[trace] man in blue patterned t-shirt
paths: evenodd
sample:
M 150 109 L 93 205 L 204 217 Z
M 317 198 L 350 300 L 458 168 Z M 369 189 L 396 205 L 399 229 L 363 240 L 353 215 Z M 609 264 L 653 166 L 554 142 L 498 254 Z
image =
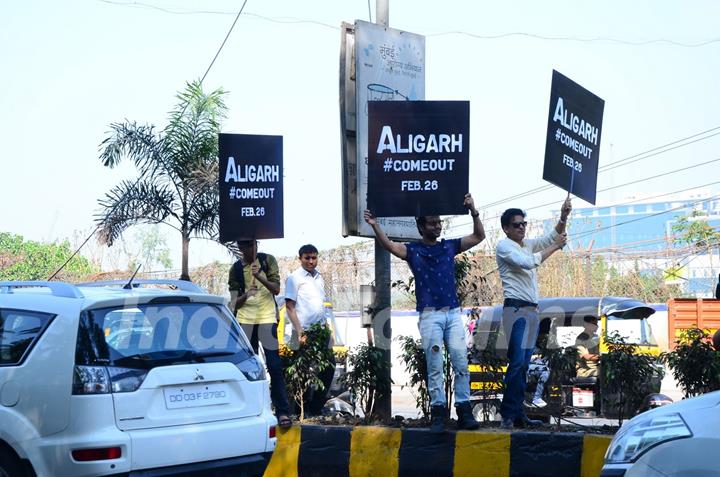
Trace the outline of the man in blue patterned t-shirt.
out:
M 392 254 L 407 261 L 415 279 L 417 310 L 420 314 L 419 327 L 428 369 L 428 385 L 431 403 L 431 432 L 440 433 L 444 431 L 446 411 L 445 382 L 442 347 L 447 348 L 455 377 L 455 404 L 458 417 L 458 427 L 462 429 L 477 429 L 480 424 L 473 417 L 469 399 L 470 395 L 469 376 L 464 328 L 461 316 L 455 281 L 454 256 L 480 243 L 486 236 L 472 197 L 469 193 L 465 195 L 464 205 L 468 208 L 473 219 L 473 233 L 460 239 L 439 240 L 442 228 L 440 216 L 425 216 L 416 218 L 418 230 L 422 238 L 419 242 L 400 243 L 391 241 L 383 231 L 370 211 L 365 211 L 364 218 L 372 228 L 379 243 Z

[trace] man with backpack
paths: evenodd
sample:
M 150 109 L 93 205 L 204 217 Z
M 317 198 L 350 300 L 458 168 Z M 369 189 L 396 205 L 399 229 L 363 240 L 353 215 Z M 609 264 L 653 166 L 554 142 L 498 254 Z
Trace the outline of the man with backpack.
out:
M 292 422 L 289 416 L 289 408 L 281 358 L 280 359 L 277 332 L 277 311 L 275 297 L 280 291 L 280 279 L 277 261 L 272 255 L 257 252 L 257 240 L 243 240 L 237 242 L 241 257 L 230 269 L 228 284 L 236 318 L 248 338 L 255 352 L 258 353 L 258 343 L 262 345 L 271 382 L 271 397 L 280 428 L 290 427 Z

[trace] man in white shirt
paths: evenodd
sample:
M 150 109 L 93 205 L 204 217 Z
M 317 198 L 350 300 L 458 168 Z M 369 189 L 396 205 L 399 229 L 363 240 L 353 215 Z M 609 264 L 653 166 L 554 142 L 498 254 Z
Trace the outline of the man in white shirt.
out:
M 302 266 L 288 276 L 285 286 L 286 314 L 293 328 L 293 333 L 297 338 L 301 346 L 306 342 L 305 330 L 317 323 L 327 326 L 325 315 L 325 294 L 323 277 L 317 269 L 318 251 L 315 246 L 308 244 L 302 246 L 299 250 L 299 259 Z M 307 407 L 309 416 L 320 414 L 325 404 L 335 370 L 334 354 L 330 353 L 331 365 L 319 373 L 319 377 L 324 386 L 324 390 L 313 392 Z
M 525 415 L 522 407 L 526 385 L 526 377 L 529 364 L 537 339 L 539 324 L 537 308 L 538 296 L 537 274 L 536 270 L 542 262 L 565 245 L 567 238 L 565 232 L 566 220 L 572 208 L 569 195 L 561 207 L 560 220 L 551 232 L 539 239 L 525 239 L 526 228 L 525 213 L 520 209 L 511 208 L 505 211 L 501 217 L 502 228 L 507 237 L 499 242 L 496 251 L 496 258 L 504 292 L 503 325 L 508 346 L 508 366 L 505 377 L 505 388 L 500 412 L 502 416 L 502 428 L 511 428 L 516 425 L 537 425 L 541 422 L 532 420 Z

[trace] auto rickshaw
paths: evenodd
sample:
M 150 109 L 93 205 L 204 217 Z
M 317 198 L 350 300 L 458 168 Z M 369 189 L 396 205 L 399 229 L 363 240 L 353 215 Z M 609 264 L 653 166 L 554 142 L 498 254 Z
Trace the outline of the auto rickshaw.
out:
M 570 415 L 578 417 L 617 417 L 617 409 L 607 405 L 602 382 L 602 355 L 608 352 L 607 336 L 616 331 L 630 344 L 637 346 L 639 353 L 659 356 L 660 352 L 647 319 L 655 310 L 643 302 L 631 298 L 615 297 L 573 297 L 569 298 L 546 298 L 539 301 L 539 329 L 538 344 L 562 352 L 575 347 L 576 338 L 584 329 L 583 323 L 586 316 L 597 318 L 600 356 L 598 376 L 593 379 L 575 377 L 573 368 L 563 373 L 552 373 L 545 387 L 545 401 L 547 405 L 541 408 L 532 406 L 525 406 L 526 415 L 548 421 L 551 416 Z M 471 392 L 471 399 L 476 420 L 498 420 L 503 386 L 502 381 L 506 368 L 504 361 L 507 351 L 507 345 L 502 326 L 502 305 L 483 309 L 474 334 L 469 364 Z M 660 388 L 660 378 L 651 383 L 651 392 L 658 393 Z M 526 403 L 534 390 L 534 382 L 528 382 Z

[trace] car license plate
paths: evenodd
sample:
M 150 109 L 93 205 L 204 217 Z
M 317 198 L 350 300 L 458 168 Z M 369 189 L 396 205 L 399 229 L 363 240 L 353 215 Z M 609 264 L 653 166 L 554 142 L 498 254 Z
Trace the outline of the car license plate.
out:
M 230 393 L 227 383 L 216 383 L 214 384 L 196 384 L 180 386 L 167 387 L 163 389 L 165 401 L 167 409 L 173 409 L 204 406 L 219 405 L 230 403 Z

